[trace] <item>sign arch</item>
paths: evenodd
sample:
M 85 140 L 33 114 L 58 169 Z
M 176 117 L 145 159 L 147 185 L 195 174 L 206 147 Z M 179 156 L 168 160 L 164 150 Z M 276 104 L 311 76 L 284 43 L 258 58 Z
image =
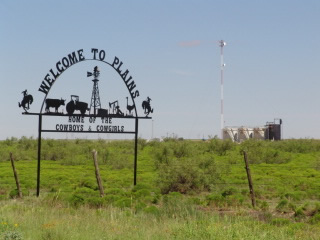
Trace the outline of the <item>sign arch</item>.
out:
M 86 58 L 83 54 L 83 49 L 78 50 L 71 53 L 64 57 L 56 63 L 55 68 L 50 69 L 44 78 L 38 90 L 39 91 L 45 94 L 44 99 L 41 105 L 40 112 L 42 114 L 45 101 L 53 85 L 57 81 L 61 74 L 74 65 L 81 62 L 88 61 L 96 61 L 101 62 L 113 68 L 119 75 L 122 79 L 127 88 L 130 95 L 131 99 L 134 104 L 134 108 L 136 117 L 138 117 L 138 114 L 136 106 L 135 98 L 140 96 L 139 90 L 135 90 L 136 86 L 132 76 L 129 75 L 129 70 L 127 69 L 123 72 L 123 63 L 116 55 L 112 62 L 113 63 L 105 61 L 106 54 L 104 50 L 99 50 L 95 48 L 92 48 L 91 51 L 93 54 L 93 58 Z

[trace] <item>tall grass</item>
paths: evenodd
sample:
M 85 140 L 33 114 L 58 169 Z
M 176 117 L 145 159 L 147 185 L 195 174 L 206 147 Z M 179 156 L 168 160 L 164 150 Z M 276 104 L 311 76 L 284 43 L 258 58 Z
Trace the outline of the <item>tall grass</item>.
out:
M 120 239 L 125 238 L 140 239 L 298 239 L 302 236 L 309 236 L 309 239 L 316 239 L 314 232 L 319 234 L 320 212 L 320 171 L 320 142 L 316 140 L 290 140 L 278 142 L 260 141 L 247 141 L 240 144 L 213 139 L 209 141 L 190 141 L 179 139 L 168 139 L 164 142 L 149 142 L 139 139 L 138 172 L 138 185 L 133 186 L 133 141 L 75 140 L 60 140 L 44 139 L 41 159 L 41 198 L 35 198 L 37 141 L 26 137 L 19 139 L 12 138 L 0 142 L 0 223 L 5 222 L 10 225 L 1 224 L 1 233 L 7 232 L 7 238 L 19 230 L 25 239 Z M 251 205 L 242 153 L 245 149 L 248 154 L 257 203 L 257 207 L 253 209 Z M 100 170 L 106 195 L 100 198 L 95 177 L 91 151 L 97 148 Z M 7 200 L 16 198 L 17 193 L 9 158 L 9 152 L 13 152 L 23 191 L 23 200 Z M 232 213 L 219 215 L 216 211 Z
M 117 208 L 111 207 L 99 209 L 93 209 L 83 206 L 77 209 L 69 208 L 63 205 L 50 205 L 42 199 L 28 198 L 22 201 L 10 202 L 1 202 L 0 208 L 1 220 L 0 225 L 6 224 L 10 227 L 6 229 L 0 234 L 4 235 L 9 230 L 18 233 L 22 236 L 22 239 L 53 240 L 65 239 L 74 240 L 78 240 L 123 239 L 268 239 L 266 240 L 275 239 L 279 240 L 284 239 L 318 239 L 320 232 L 319 227 L 309 225 L 301 223 L 292 223 L 278 220 L 274 221 L 267 221 L 263 220 L 259 221 L 253 216 L 238 216 L 242 212 L 235 212 L 231 214 L 220 214 L 197 210 L 186 205 L 180 204 L 178 208 L 175 206 L 159 208 L 159 211 L 146 211 L 137 213 L 129 210 L 122 210 Z

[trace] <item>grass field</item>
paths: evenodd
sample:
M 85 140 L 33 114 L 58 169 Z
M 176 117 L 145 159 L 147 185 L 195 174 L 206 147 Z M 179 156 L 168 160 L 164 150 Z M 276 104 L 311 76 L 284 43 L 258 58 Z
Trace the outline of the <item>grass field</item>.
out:
M 130 141 L 78 140 L 44 140 L 41 158 L 41 194 L 39 198 L 35 197 L 36 181 L 36 166 L 37 140 L 25 138 L 18 139 L 12 138 L 0 142 L 0 236 L 4 239 L 190 239 L 320 239 L 320 141 L 307 139 L 297 140 L 287 140 L 279 142 L 247 141 L 240 144 L 214 139 L 207 141 L 191 141 L 179 139 L 167 139 L 163 142 L 148 142 L 139 139 L 138 173 L 137 185 L 133 187 L 133 155 L 134 143 Z M 251 204 L 242 152 L 248 153 L 257 205 L 254 209 Z M 92 156 L 92 149 L 97 149 L 100 170 L 105 193 L 105 197 L 100 197 L 96 180 Z M 23 199 L 17 199 L 17 192 L 9 157 L 9 152 L 13 153 L 23 192 Z

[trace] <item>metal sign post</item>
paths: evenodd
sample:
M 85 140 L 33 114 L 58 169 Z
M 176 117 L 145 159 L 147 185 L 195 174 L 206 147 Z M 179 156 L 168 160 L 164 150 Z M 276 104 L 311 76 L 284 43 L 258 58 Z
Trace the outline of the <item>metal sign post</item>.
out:
M 136 185 L 137 181 L 137 160 L 138 144 L 138 118 L 136 118 L 135 121 L 135 143 L 134 160 L 134 185 Z
M 40 169 L 41 165 L 40 167 L 41 161 L 41 141 L 42 125 L 42 116 L 43 115 L 39 114 L 39 121 L 38 125 L 39 123 L 38 130 L 38 157 L 37 174 L 37 196 L 39 196 L 40 192 Z

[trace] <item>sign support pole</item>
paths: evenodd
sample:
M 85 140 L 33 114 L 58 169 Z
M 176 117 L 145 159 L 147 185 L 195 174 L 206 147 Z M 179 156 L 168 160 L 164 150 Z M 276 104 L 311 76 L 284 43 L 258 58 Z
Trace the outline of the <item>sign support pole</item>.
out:
M 37 197 L 39 197 L 40 193 L 40 167 L 41 151 L 41 140 L 42 124 L 42 114 L 39 114 L 39 118 L 38 135 L 38 157 L 37 174 Z
M 134 166 L 134 185 L 138 184 L 137 183 L 137 159 L 138 143 L 138 119 L 136 116 L 135 123 L 135 145 Z

